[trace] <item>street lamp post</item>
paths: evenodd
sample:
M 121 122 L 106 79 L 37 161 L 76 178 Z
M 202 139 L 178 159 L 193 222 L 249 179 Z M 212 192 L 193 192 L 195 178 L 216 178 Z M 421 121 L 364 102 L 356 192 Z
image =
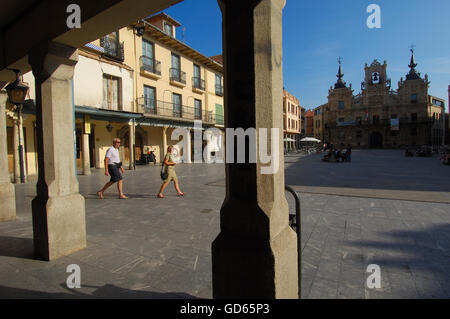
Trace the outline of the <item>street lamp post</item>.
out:
M 19 70 L 12 69 L 16 74 L 16 80 L 8 85 L 6 88 L 8 95 L 10 103 L 17 105 L 15 110 L 18 114 L 18 131 L 19 137 L 18 135 L 19 143 L 18 150 L 19 154 L 20 176 L 21 183 L 25 183 L 25 173 L 23 153 L 23 146 L 21 134 L 22 114 L 22 110 L 24 101 L 29 89 L 29 87 L 20 81 L 19 76 Z

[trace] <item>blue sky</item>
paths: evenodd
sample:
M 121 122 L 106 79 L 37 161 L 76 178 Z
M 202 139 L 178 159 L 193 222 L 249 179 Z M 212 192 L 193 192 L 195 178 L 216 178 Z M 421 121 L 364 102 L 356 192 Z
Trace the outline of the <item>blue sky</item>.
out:
M 416 47 L 416 57 L 417 69 L 423 76 L 427 73 L 431 82 L 429 94 L 448 100 L 447 88 L 450 82 L 450 0 L 370 0 L 324 0 L 314 1 L 288 0 L 283 15 L 284 86 L 291 93 L 299 98 L 303 107 L 310 109 L 327 102 L 328 88 L 335 83 L 338 67 L 337 60 L 339 56 L 343 57 L 343 70 L 345 82 L 352 83 L 356 95 L 360 90 L 360 84 L 364 77 L 364 65 L 378 59 L 382 64 L 385 59 L 388 65 L 388 75 L 392 80 L 393 89 L 397 89 L 397 84 L 401 77 L 405 77 L 409 70 L 410 53 L 409 48 L 413 42 Z M 184 26 L 177 29 L 177 38 L 182 40 L 184 27 L 184 41 L 193 48 L 208 56 L 220 54 L 222 50 L 221 23 L 221 13 L 216 0 L 187 0 L 164 11 L 179 21 Z M 366 21 L 370 14 L 365 11 L 372 2 L 381 6 L 381 29 L 368 29 Z

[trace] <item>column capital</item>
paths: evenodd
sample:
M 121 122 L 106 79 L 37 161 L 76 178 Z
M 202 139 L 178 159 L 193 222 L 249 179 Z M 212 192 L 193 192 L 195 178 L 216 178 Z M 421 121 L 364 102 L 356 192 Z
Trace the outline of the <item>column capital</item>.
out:
M 42 82 L 46 81 L 51 76 L 54 78 L 62 80 L 69 80 L 73 78 L 74 67 L 78 61 L 78 50 L 79 49 L 55 42 L 45 42 L 39 46 L 32 49 L 29 54 L 28 61 L 32 68 L 34 77 Z M 70 68 L 61 68 L 61 66 L 67 66 Z

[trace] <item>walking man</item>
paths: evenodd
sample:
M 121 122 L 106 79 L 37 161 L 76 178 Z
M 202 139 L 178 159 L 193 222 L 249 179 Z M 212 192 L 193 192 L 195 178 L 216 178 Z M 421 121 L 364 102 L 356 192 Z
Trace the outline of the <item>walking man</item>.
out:
M 119 199 L 128 199 L 128 197 L 124 195 L 122 187 L 123 185 L 123 179 L 122 174 L 124 174 L 124 170 L 120 161 L 119 151 L 118 149 L 120 145 L 120 139 L 114 138 L 113 142 L 113 146 L 108 149 L 106 153 L 105 160 L 105 175 L 111 177 L 110 182 L 106 183 L 102 190 L 98 191 L 97 194 L 103 200 L 103 193 L 111 186 L 116 183 L 118 188 L 119 194 Z

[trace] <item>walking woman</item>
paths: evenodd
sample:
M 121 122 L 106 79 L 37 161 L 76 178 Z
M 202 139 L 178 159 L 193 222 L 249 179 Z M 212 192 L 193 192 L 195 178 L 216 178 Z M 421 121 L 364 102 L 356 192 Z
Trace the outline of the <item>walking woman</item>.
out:
M 184 193 L 182 193 L 179 187 L 177 176 L 175 172 L 175 168 L 173 167 L 177 164 L 172 160 L 172 153 L 173 147 L 171 144 L 167 149 L 167 153 L 164 159 L 163 165 L 165 165 L 167 169 L 168 177 L 164 180 L 159 192 L 157 196 L 159 198 L 164 198 L 163 192 L 169 183 L 173 180 L 175 189 L 176 189 L 178 196 L 184 196 Z

